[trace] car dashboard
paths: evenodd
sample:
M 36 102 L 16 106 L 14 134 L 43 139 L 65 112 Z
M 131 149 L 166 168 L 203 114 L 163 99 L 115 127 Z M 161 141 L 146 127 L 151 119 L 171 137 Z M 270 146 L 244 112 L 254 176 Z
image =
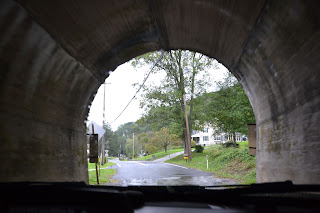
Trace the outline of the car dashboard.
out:
M 34 183 L 29 182 L 17 183 L 0 183 L 0 212 L 66 212 L 70 213 L 77 212 L 81 213 L 98 212 L 128 212 L 145 213 L 149 212 L 160 213 L 164 212 L 183 213 L 195 212 L 199 213 L 220 212 L 218 213 L 237 212 L 320 212 L 320 185 L 294 185 L 290 181 L 286 182 L 244 185 L 218 186 L 210 186 L 206 187 L 196 186 L 130 186 L 126 187 L 108 186 L 93 186 L 82 183 Z

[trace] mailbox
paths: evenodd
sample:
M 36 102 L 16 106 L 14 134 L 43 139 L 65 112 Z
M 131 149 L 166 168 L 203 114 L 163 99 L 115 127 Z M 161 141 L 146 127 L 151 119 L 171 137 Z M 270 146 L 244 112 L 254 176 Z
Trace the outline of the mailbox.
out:
M 184 159 L 188 159 L 188 154 L 185 154 L 183 155 Z

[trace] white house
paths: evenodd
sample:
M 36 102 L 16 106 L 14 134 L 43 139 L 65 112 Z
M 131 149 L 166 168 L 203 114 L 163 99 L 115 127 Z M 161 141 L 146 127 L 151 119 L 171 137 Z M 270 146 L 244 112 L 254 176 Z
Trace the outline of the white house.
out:
M 208 125 L 201 131 L 193 131 L 193 133 L 191 136 L 192 140 L 194 140 L 195 141 L 197 145 L 208 146 L 208 145 L 212 145 L 220 143 L 224 143 L 228 141 L 233 139 L 233 136 L 230 134 L 223 133 L 216 131 L 216 129 Z M 242 137 L 241 133 L 236 133 L 236 142 L 240 142 L 242 141 Z

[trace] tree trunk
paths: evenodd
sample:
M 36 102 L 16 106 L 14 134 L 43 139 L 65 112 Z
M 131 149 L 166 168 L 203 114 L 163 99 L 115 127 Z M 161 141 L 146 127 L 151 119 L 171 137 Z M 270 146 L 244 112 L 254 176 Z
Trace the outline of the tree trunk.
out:
M 165 145 L 165 154 L 167 151 L 167 145 Z
M 233 135 L 234 147 L 237 148 L 236 138 L 236 134 L 234 130 L 233 131 Z
M 192 121 L 193 111 L 193 96 L 192 94 L 190 104 L 190 108 L 189 123 L 189 128 L 190 138 L 192 134 L 192 127 L 193 119 Z
M 177 54 L 176 56 L 177 60 L 178 70 L 179 80 L 178 89 L 180 92 L 181 97 L 180 98 L 180 103 L 183 110 L 184 113 L 184 104 L 183 97 L 185 94 L 185 82 L 184 75 L 182 67 L 182 62 L 181 57 L 182 59 L 182 53 L 180 49 Z M 188 142 L 188 140 L 186 128 L 186 122 L 183 115 L 183 120 L 182 124 L 184 139 L 184 151 L 186 155 L 188 152 L 187 146 Z
M 188 140 L 187 136 L 187 132 L 185 126 L 186 128 L 186 124 L 184 121 L 184 128 L 183 132 L 184 138 L 184 154 L 188 154 L 188 148 L 187 150 L 188 145 L 188 141 L 187 138 Z
M 190 138 L 192 134 L 193 115 L 193 104 L 194 94 L 194 90 L 195 84 L 194 86 L 196 73 L 195 62 L 195 54 L 197 53 L 194 53 L 193 58 L 192 65 L 193 69 L 191 83 L 191 94 L 190 107 L 189 124 L 189 128 Z

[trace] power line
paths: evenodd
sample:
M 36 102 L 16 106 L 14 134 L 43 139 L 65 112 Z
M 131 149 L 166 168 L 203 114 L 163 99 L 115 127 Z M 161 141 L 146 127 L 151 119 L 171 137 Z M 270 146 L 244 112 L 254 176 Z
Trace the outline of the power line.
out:
M 166 51 L 161 50 L 161 54 L 157 61 L 155 63 L 152 67 L 148 74 L 141 85 L 140 86 L 133 97 L 132 98 L 128 103 L 124 109 L 122 111 L 110 124 L 111 124 L 117 120 L 119 118 L 129 105 L 136 96 L 140 90 L 144 85 L 146 81 L 150 75 L 152 71 L 157 64 L 162 58 L 165 52 Z

